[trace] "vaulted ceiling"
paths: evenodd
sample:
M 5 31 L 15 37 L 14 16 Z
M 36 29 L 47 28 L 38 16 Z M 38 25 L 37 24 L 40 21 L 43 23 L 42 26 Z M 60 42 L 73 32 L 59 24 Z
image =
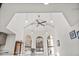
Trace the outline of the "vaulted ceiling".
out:
M 33 12 L 31 13 L 38 12 L 51 12 L 49 13 L 54 12 L 54 13 L 57 12 L 62 12 L 66 18 L 67 21 L 70 26 L 72 26 L 79 23 L 79 4 L 74 3 L 76 4 L 70 3 L 72 4 L 68 3 L 70 4 L 66 3 L 68 4 L 59 4 L 51 3 L 47 5 L 42 4 L 44 3 L 36 4 L 38 3 L 34 4 L 12 4 L 4 3 L 6 4 L 2 4 L 0 11 L 0 31 L 4 32 L 11 33 L 10 31 L 6 29 L 6 27 L 10 21 L 14 14 L 20 12 L 20 13 L 24 13 L 31 12 L 29 13 Z

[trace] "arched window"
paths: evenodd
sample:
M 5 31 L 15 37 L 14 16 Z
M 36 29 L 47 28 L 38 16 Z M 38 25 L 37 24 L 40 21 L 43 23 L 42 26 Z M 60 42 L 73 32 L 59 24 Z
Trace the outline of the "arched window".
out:
M 38 36 L 36 39 L 36 51 L 39 51 L 37 52 L 43 51 L 43 37 L 42 36 Z
M 32 39 L 30 35 L 26 35 L 25 40 L 25 46 L 31 47 L 32 45 Z
M 54 55 L 54 48 L 53 37 L 54 36 L 50 35 L 47 37 L 47 43 L 48 51 L 48 55 Z
M 25 38 L 25 51 L 28 52 L 29 51 L 30 52 L 31 51 L 32 43 L 32 39 L 30 35 L 26 35 Z

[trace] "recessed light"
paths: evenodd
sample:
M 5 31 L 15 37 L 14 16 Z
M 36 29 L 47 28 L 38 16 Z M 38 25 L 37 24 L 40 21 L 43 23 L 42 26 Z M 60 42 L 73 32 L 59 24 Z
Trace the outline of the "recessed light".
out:
M 49 22 L 54 23 L 52 20 Z
M 26 19 L 24 22 L 24 28 L 28 22 Z
M 25 23 L 28 23 L 27 19 L 26 21 L 25 19 Z

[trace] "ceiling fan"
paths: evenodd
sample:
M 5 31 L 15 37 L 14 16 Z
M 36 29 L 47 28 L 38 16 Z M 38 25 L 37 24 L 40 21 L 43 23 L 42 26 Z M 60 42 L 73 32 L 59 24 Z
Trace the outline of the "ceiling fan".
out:
M 38 20 L 37 19 L 35 23 L 35 21 L 25 26 L 24 28 L 29 27 L 29 26 L 37 24 L 36 26 L 39 27 L 39 25 L 44 26 L 49 25 L 47 26 L 54 27 L 52 24 L 46 22 L 48 21 L 44 21 L 42 20 L 41 22 Z M 36 24 L 36 22 L 37 22 L 37 23 Z
M 44 24 L 48 21 L 41 21 L 41 22 L 38 20 L 36 20 L 37 24 L 37 28 L 39 25 L 44 26 L 46 25 Z
M 37 19 L 31 23 L 25 26 L 26 27 L 30 26 L 31 25 L 35 25 L 35 23 L 37 27 L 39 27 L 39 25 L 43 26 L 43 27 L 47 25 L 53 27 L 54 27 L 54 26 L 46 21 L 42 20 L 39 19 L 40 15 L 38 15 L 38 19 Z M 37 22 L 35 22 L 35 21 L 36 21 Z

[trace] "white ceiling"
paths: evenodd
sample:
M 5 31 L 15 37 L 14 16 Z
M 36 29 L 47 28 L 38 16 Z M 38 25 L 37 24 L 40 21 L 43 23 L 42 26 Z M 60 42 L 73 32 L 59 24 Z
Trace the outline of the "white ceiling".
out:
M 24 19 L 27 20 L 27 23 L 25 24 L 25 30 L 27 33 L 28 31 L 32 31 L 32 32 L 40 32 L 43 31 L 43 32 L 50 32 L 50 33 L 54 31 L 54 23 L 52 23 L 53 22 L 53 19 L 51 18 L 51 15 L 52 13 L 26 13 L 26 17 L 27 19 Z M 40 22 L 46 21 L 45 23 L 41 23 L 46 26 L 42 26 L 41 24 L 38 24 L 38 22 L 36 20 L 38 20 Z M 37 16 L 40 15 L 40 17 Z M 32 22 L 33 24 L 31 24 Z M 52 22 L 51 22 L 52 21 Z
M 54 12 L 54 13 L 57 12 L 63 12 L 63 13 L 67 20 L 70 26 L 72 26 L 79 23 L 79 4 L 54 4 L 56 3 L 52 4 L 52 3 L 47 5 L 41 4 L 2 4 L 2 6 L 0 12 L 0 19 L 1 17 L 0 22 L 0 31 L 6 32 L 7 33 L 12 34 L 8 29 L 7 31 L 6 27 L 9 22 L 15 13 L 19 12 L 22 13 L 28 13 L 26 12 L 30 13 L 29 12 L 35 13 L 33 12 L 51 12 L 49 13 Z

